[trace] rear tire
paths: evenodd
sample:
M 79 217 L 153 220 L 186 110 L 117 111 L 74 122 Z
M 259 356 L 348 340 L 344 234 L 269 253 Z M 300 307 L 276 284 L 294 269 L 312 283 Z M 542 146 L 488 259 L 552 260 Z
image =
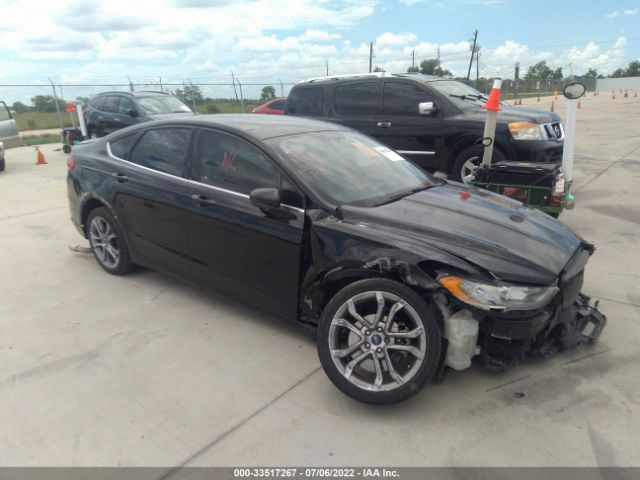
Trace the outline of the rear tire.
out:
M 131 260 L 126 240 L 118 223 L 114 217 L 106 207 L 98 207 L 91 211 L 88 217 L 87 224 L 87 234 L 93 254 L 100 266 L 106 271 L 111 274 L 118 275 L 122 275 L 127 273 L 133 269 L 134 265 Z
M 3 158 L 1 159 L 0 160 L 0 172 L 5 170 L 5 159 Z
M 101 136 L 99 132 L 95 127 L 91 127 L 88 131 L 88 137 L 91 139 L 96 139 L 100 137 Z
M 415 291 L 395 281 L 380 278 L 360 280 L 340 290 L 327 305 L 322 313 L 316 335 L 317 348 L 321 364 L 329 379 L 345 394 L 359 401 L 374 404 L 390 404 L 404 400 L 416 394 L 437 370 L 442 346 L 442 334 L 436 318 L 427 304 Z
M 453 165 L 450 177 L 451 180 L 464 183 L 463 177 L 473 172 L 472 171 L 472 167 L 479 165 L 482 159 L 481 156 L 483 151 L 483 147 L 478 145 L 472 145 L 462 150 L 458 155 L 457 155 Z M 506 160 L 505 155 L 498 149 L 494 147 L 492 158 L 492 163 L 494 163 Z

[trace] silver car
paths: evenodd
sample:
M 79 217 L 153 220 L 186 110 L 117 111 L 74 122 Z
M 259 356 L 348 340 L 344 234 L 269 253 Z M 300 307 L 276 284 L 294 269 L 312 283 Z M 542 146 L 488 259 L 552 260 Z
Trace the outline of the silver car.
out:
M 20 146 L 21 142 L 20 136 L 14 119 L 13 119 L 9 109 L 4 101 L 0 101 L 0 144 L 4 144 L 0 149 L 0 171 L 4 170 L 4 149 Z

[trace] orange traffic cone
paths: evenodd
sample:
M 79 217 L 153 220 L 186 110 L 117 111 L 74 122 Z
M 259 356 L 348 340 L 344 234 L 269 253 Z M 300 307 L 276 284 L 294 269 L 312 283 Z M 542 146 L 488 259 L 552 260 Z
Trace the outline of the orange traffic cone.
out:
M 498 111 L 500 110 L 500 100 L 501 80 L 495 80 L 493 86 L 492 90 L 488 99 L 485 104 L 482 108 L 487 110 Z
M 550 112 L 554 112 L 555 111 L 554 106 L 555 101 L 552 101 L 551 108 L 550 107 Z
M 611 100 L 615 100 L 616 99 L 616 95 L 614 92 L 611 97 Z
M 628 98 L 628 92 L 626 89 L 624 92 L 623 98 Z
M 40 151 L 38 146 L 36 146 L 35 149 L 37 153 L 37 158 L 36 165 L 41 165 L 48 164 L 48 163 L 45 158 L 44 154 Z

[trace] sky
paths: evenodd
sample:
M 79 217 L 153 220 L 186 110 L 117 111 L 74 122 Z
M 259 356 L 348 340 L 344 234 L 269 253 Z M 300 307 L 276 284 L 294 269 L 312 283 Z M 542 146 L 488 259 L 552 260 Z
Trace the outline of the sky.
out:
M 544 59 L 553 68 L 562 67 L 564 72 L 578 75 L 593 67 L 605 75 L 640 57 L 640 0 L 577 1 L 469 0 L 157 0 L 150 1 L 114 0 L 98 2 L 70 0 L 0 0 L 0 97 L 9 103 L 17 99 L 27 103 L 33 94 L 50 94 L 49 77 L 56 83 L 124 84 L 130 81 L 156 83 L 231 83 L 231 71 L 245 86 L 245 96 L 256 96 L 260 89 L 249 83 L 272 84 L 280 94 L 279 82 L 292 83 L 307 77 L 326 75 L 327 63 L 330 74 L 367 72 L 369 59 L 369 42 L 374 42 L 374 64 L 392 72 L 404 72 L 411 64 L 414 51 L 416 62 L 436 56 L 439 49 L 442 66 L 458 76 L 466 76 L 473 33 L 477 28 L 480 48 L 480 76 L 513 78 L 515 62 L 520 62 L 523 75 L 529 66 Z M 234 95 L 231 85 L 204 87 L 206 96 L 229 97 Z M 91 95 L 106 87 L 65 87 L 63 96 Z M 8 87 L 17 84 L 33 84 L 42 86 L 30 88 Z

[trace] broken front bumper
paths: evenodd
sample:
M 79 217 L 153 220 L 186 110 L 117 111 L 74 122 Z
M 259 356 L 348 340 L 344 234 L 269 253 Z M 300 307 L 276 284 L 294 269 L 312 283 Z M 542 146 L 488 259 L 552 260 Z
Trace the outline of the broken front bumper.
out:
M 532 357 L 549 356 L 558 351 L 586 343 L 595 343 L 603 330 L 607 319 L 598 309 L 598 302 L 590 306 L 590 298 L 583 294 L 578 294 L 576 299 L 568 305 L 563 302 L 556 305 L 554 309 L 541 312 L 535 316 L 530 318 L 496 317 L 486 317 L 480 321 L 480 334 L 479 341 L 481 362 L 487 369 L 501 371 L 515 364 L 528 356 Z

